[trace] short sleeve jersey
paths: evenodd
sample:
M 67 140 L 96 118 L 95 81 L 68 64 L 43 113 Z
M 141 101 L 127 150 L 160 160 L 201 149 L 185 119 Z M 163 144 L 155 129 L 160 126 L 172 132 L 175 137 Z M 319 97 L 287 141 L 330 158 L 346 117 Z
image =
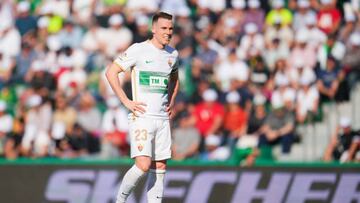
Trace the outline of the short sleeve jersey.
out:
M 133 100 L 145 103 L 145 113 L 139 116 L 144 117 L 152 117 L 165 119 L 169 118 L 166 108 L 168 103 L 168 84 L 170 79 L 170 75 L 178 71 L 177 63 L 178 59 L 178 52 L 174 49 L 168 46 L 163 49 L 156 48 L 149 40 L 140 43 L 136 43 L 132 45 L 123 53 L 114 60 L 114 63 L 120 66 L 125 71 L 129 69 L 131 70 L 132 89 Z

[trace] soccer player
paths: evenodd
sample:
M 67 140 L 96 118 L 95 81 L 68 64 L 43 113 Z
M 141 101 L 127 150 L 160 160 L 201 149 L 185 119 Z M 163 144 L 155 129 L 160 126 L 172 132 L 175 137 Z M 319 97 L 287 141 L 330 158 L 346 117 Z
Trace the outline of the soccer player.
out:
M 163 193 L 163 185 L 166 167 L 166 160 L 171 158 L 171 143 L 170 126 L 169 121 L 177 92 L 179 87 L 177 62 L 179 53 L 168 45 L 172 36 L 173 28 L 172 15 L 163 12 L 159 12 L 154 15 L 152 19 L 152 29 L 153 37 L 149 40 L 131 45 L 125 52 L 115 59 L 111 66 L 106 70 L 106 76 L 112 88 L 120 100 L 131 112 L 129 115 L 129 127 L 131 150 L 131 157 L 135 159 L 135 164 L 128 170 L 123 179 L 117 197 L 117 203 L 124 202 L 141 178 L 149 171 L 148 181 L 147 196 L 149 203 L 162 201 Z M 132 95 L 132 101 L 127 97 L 120 85 L 118 78 L 118 74 L 128 69 L 131 69 Z

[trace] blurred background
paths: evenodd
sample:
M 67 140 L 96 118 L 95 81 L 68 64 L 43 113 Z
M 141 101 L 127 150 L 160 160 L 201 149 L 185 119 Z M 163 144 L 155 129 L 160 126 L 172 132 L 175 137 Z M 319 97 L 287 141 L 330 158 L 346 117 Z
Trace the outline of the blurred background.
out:
M 285 162 L 359 162 L 360 94 L 360 23 L 359 1 L 313 0 L 272 0 L 96 0 L 35 0 L 29 1 L 1 0 L 0 8 L 0 156 L 10 160 L 25 158 L 93 159 L 97 160 L 128 159 L 129 153 L 127 116 L 128 112 L 114 95 L 103 74 L 107 66 L 132 43 L 143 41 L 151 37 L 151 17 L 154 12 L 165 11 L 173 15 L 175 24 L 171 45 L 179 51 L 179 71 L 181 87 L 176 104 L 173 122 L 173 159 L 179 162 L 197 162 L 218 161 L 235 166 L 245 165 L 250 166 L 262 161 Z M 129 73 L 118 75 L 123 87 L 131 99 L 131 87 Z

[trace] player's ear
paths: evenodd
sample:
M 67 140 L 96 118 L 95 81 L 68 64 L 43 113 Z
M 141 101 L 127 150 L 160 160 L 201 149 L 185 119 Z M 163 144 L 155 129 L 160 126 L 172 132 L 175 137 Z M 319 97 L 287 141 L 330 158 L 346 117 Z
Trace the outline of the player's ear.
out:
M 155 24 L 152 24 L 151 29 L 152 34 L 155 34 Z

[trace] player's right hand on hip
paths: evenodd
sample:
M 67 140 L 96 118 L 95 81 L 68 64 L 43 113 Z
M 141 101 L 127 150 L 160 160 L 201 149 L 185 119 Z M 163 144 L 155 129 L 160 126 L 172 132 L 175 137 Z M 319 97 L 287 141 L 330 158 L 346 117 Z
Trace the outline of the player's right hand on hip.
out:
M 134 101 L 128 100 L 130 101 L 126 104 L 124 105 L 136 116 L 138 116 L 138 113 L 142 113 L 141 114 L 145 113 L 145 108 L 143 107 L 148 106 L 145 103 L 141 102 Z

